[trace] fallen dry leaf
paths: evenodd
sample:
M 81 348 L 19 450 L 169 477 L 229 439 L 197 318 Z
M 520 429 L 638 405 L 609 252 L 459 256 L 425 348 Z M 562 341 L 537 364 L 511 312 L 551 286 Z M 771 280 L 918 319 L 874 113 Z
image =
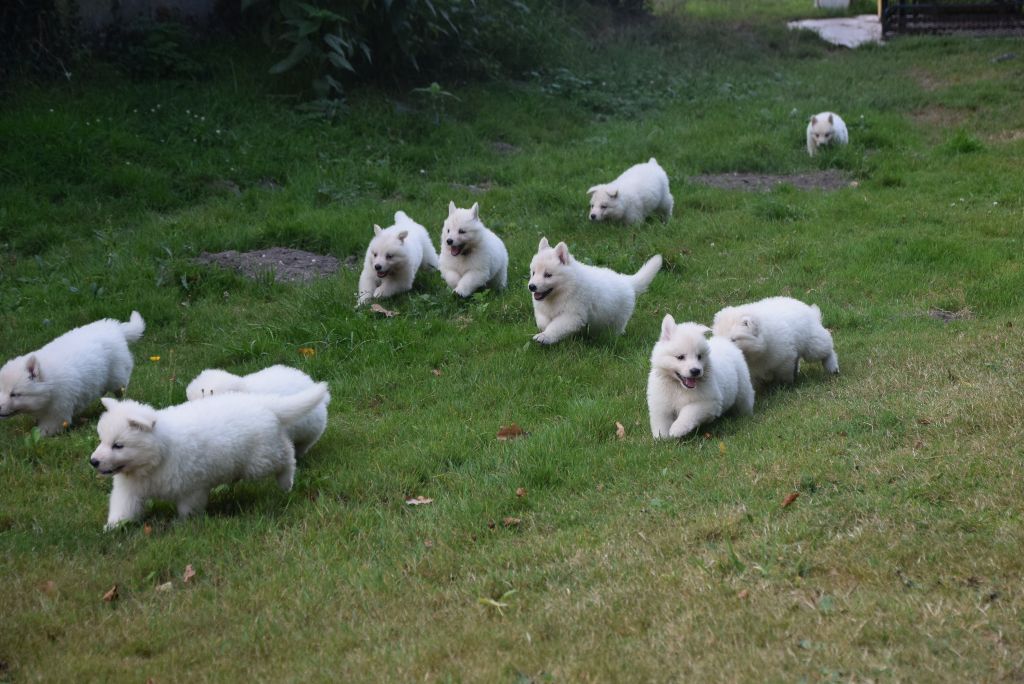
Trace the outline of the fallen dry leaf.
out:
M 726 446 L 724 442 L 725 441 L 720 441 L 718 445 L 720 455 L 725 455 L 726 453 Z
M 507 426 L 501 426 L 497 433 L 497 439 L 500 441 L 506 441 L 518 438 L 526 435 L 527 433 L 517 424 L 514 422 Z
M 147 523 L 145 523 L 143 527 L 143 532 L 146 537 L 151 536 L 153 529 L 151 524 Z
M 784 508 L 790 506 L 799 496 L 799 492 L 790 492 L 783 500 L 780 506 Z
M 489 520 L 487 524 L 488 528 L 493 530 L 496 526 L 494 520 Z
M 183 574 L 183 583 L 189 583 L 196 575 L 196 573 L 192 565 L 193 564 L 187 564 Z
M 58 588 L 56 583 L 52 580 L 49 580 L 40 585 L 40 590 L 45 593 L 49 595 L 54 595 L 58 593 Z
M 298 352 L 303 356 L 308 358 L 314 356 L 316 353 L 316 349 L 309 347 L 299 347 Z
M 615 421 L 616 430 L 616 434 L 617 438 L 621 440 L 625 438 L 625 429 L 622 423 Z
M 112 602 L 116 600 L 119 596 L 118 589 L 118 585 L 114 584 L 102 597 L 104 602 Z
M 917 419 L 917 423 L 921 425 L 928 425 L 932 423 L 932 422 L 929 418 L 923 417 L 925 418 L 921 418 Z
M 382 314 L 386 317 L 389 318 L 396 316 L 399 312 L 386 309 L 379 304 L 373 303 L 370 308 L 371 311 Z
M 170 581 L 167 582 L 159 585 L 158 584 L 155 588 L 156 591 L 161 592 L 165 592 L 170 591 L 173 587 L 173 583 Z
M 434 544 L 430 539 L 425 539 L 424 542 L 424 546 L 427 548 L 431 548 L 435 545 Z
M 519 497 L 523 497 L 527 494 L 527 490 L 526 489 L 522 487 L 518 487 L 515 492 L 516 496 Z
M 429 504 L 433 502 L 432 498 L 421 496 L 416 496 L 405 499 L 405 503 L 410 506 L 423 505 Z
M 749 591 L 747 589 L 743 589 L 737 595 L 739 599 L 743 600 L 747 599 L 749 595 Z
M 438 368 L 434 368 L 431 372 L 435 377 L 439 377 L 442 375 L 442 371 Z
M 712 438 L 712 434 L 710 432 L 706 432 L 703 434 L 703 438 L 706 439 L 710 439 Z
M 153 355 L 148 358 L 152 362 L 159 362 L 162 358 L 158 355 Z
M 503 519 L 503 525 L 510 528 L 513 527 L 517 527 L 522 523 L 521 518 L 509 516 Z

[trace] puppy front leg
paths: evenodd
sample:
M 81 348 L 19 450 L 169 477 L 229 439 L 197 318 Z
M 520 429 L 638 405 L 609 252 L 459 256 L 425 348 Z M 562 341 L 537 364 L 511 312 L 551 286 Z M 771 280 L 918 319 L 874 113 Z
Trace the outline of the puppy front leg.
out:
M 56 435 L 71 426 L 72 417 L 71 412 L 56 411 L 48 414 L 40 419 L 38 425 L 41 435 L 45 437 Z
M 136 520 L 141 517 L 144 500 L 126 487 L 121 479 L 115 476 L 110 497 L 108 519 L 103 530 L 108 531 L 117 526 L 120 522 L 128 520 Z
M 397 277 L 392 275 L 384 279 L 374 293 L 374 298 L 386 298 L 400 293 L 409 291 L 412 287 L 413 277 Z
M 650 422 L 652 434 L 655 439 L 664 439 L 670 437 L 670 431 L 673 421 L 673 414 L 670 412 L 652 411 L 650 415 Z
M 669 429 L 669 436 L 676 438 L 681 438 L 692 432 L 703 423 L 708 421 L 718 415 L 717 406 L 711 402 L 697 402 L 689 404 L 682 408 L 678 416 Z
M 463 297 L 467 297 L 486 284 L 488 274 L 478 270 L 470 270 L 463 275 L 454 289 L 455 293 Z
M 379 281 L 372 269 L 364 269 L 361 274 L 358 287 L 358 305 L 363 305 L 369 302 L 373 295 Z
M 455 290 L 459 283 L 461 277 L 459 273 L 453 270 L 445 269 L 440 271 L 443 278 L 450 289 Z
M 577 317 L 566 315 L 562 315 L 551 320 L 544 330 L 532 338 L 539 343 L 548 345 L 556 343 L 575 332 L 583 327 L 583 321 Z

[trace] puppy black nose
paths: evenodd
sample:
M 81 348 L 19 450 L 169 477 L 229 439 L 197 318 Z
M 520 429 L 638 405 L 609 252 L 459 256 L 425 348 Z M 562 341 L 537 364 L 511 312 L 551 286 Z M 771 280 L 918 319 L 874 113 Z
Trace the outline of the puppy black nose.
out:
M 537 286 L 534 284 L 529 284 L 528 287 L 529 291 L 534 292 L 538 291 L 537 290 Z
M 100 463 L 98 459 L 92 458 L 90 460 L 91 467 L 98 468 Z
M 590 219 L 592 220 L 596 220 L 597 218 L 596 214 L 592 214 L 594 213 L 590 214 Z
M 379 264 L 375 264 L 374 266 L 374 270 L 379 272 L 380 271 L 381 271 L 383 267 Z
M 453 239 L 450 239 L 450 238 L 446 240 L 446 243 L 449 245 L 453 245 L 454 243 Z
M 692 368 L 688 371 L 692 377 L 696 377 L 700 375 L 701 373 L 701 369 L 697 368 Z

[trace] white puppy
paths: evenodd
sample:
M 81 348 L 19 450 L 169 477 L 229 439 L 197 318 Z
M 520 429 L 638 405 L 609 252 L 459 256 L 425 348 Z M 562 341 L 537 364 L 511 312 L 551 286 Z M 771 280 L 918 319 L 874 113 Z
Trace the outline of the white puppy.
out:
M 647 163 L 634 165 L 610 183 L 592 186 L 587 192 L 591 196 L 589 216 L 592 221 L 602 221 L 607 220 L 622 221 L 628 224 L 643 221 L 647 216 L 656 211 L 662 214 L 665 221 L 671 218 L 674 202 L 669 190 L 669 180 L 665 172 L 653 156 Z
M 508 252 L 502 240 L 479 220 L 479 204 L 475 203 L 469 210 L 459 209 L 450 201 L 448 218 L 443 223 L 439 266 L 442 277 L 454 292 L 465 298 L 481 287 L 489 287 L 496 290 L 505 288 L 507 283 Z
M 404 211 L 397 211 L 394 216 L 395 224 L 386 229 L 374 224 L 375 237 L 371 241 L 367 250 L 358 286 L 358 303 L 362 305 L 373 299 L 386 298 L 411 289 L 417 272 L 424 267 L 438 268 L 438 256 L 425 228 L 411 219 Z
M 90 457 L 90 463 L 100 474 L 114 476 L 106 530 L 122 521 L 139 519 L 148 498 L 174 501 L 181 518 L 204 509 L 211 489 L 222 484 L 274 475 L 281 490 L 289 491 L 293 484 L 295 466 L 294 449 L 285 429 L 304 417 L 328 396 L 327 383 L 321 383 L 300 393 L 288 396 L 230 393 L 159 410 L 134 401 L 102 400 L 107 409 L 98 422 L 99 445 Z
M 139 313 L 133 311 L 128 322 L 124 323 L 111 319 L 103 319 L 64 333 L 37 351 L 8 361 L 0 371 L 0 418 L 26 412 L 36 419 L 42 436 L 52 436 L 71 424 L 73 417 L 106 392 L 122 392 L 128 384 L 133 367 L 133 358 L 127 344 L 140 340 L 146 325 Z
M 754 393 L 747 365 L 741 351 L 727 338 L 715 336 L 707 339 L 704 334 L 711 331 L 705 326 L 694 323 L 676 324 L 671 315 L 666 315 L 663 321 L 661 335 L 652 352 L 647 394 L 652 434 L 656 438 L 680 438 L 690 433 L 700 425 L 713 420 L 731 409 L 742 416 L 753 413 Z
M 834 350 L 831 334 L 823 327 L 819 308 L 788 297 L 772 297 L 736 307 L 726 307 L 716 314 L 713 323 L 714 334 L 729 338 L 743 351 L 754 379 L 762 384 L 777 381 L 791 383 L 795 381 L 800 358 L 821 361 L 826 372 L 834 374 L 839 372 L 838 360 Z
M 840 144 L 844 145 L 848 143 L 848 131 L 845 123 L 839 115 L 832 112 L 823 112 L 811 117 L 806 130 L 806 144 L 809 155 L 814 156 L 820 146 L 832 144 Z
M 551 249 L 547 238 L 541 238 L 538 250 L 531 263 L 531 274 L 528 287 L 532 294 L 535 317 L 540 333 L 532 338 L 542 344 L 554 344 L 569 335 L 586 327 L 610 329 L 621 335 L 633 313 L 637 295 L 645 291 L 663 264 L 659 254 L 648 260 L 635 275 L 620 274 L 609 269 L 581 264 L 572 257 L 565 243 L 561 242 Z
M 239 392 L 259 394 L 293 395 L 313 387 L 315 383 L 308 375 L 297 369 L 282 365 L 275 365 L 242 377 L 219 369 L 208 369 L 201 372 L 186 388 L 186 396 L 190 402 L 229 392 Z M 327 423 L 327 409 L 330 399 L 329 394 L 305 416 L 287 427 L 287 432 L 295 447 L 295 455 L 298 459 L 314 445 L 325 431 Z

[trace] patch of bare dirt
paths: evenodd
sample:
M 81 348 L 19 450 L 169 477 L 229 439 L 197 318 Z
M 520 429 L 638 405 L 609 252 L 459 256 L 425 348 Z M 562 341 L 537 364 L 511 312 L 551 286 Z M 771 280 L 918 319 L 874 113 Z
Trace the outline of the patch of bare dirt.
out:
M 246 277 L 255 279 L 269 272 L 273 273 L 275 282 L 292 283 L 303 283 L 335 274 L 342 265 L 352 268 L 358 264 L 358 258 L 354 255 L 349 255 L 343 264 L 333 256 L 317 254 L 300 250 L 278 247 L 272 247 L 267 249 L 241 253 L 233 250 L 217 253 L 204 252 L 195 259 L 196 263 L 203 265 L 212 265 L 236 271 Z
M 957 311 L 950 311 L 938 308 L 933 308 L 929 309 L 928 313 L 930 317 L 940 320 L 946 323 L 959 320 L 970 320 L 974 318 L 974 314 L 969 308 L 965 307 Z
M 484 180 L 474 184 L 450 183 L 451 188 L 461 190 L 466 190 L 473 194 L 483 194 L 492 188 L 495 184 L 490 180 Z
M 687 178 L 689 182 L 721 189 L 757 192 L 767 192 L 778 186 L 786 184 L 801 190 L 821 190 L 832 191 L 851 186 L 854 182 L 845 174 L 836 170 L 823 171 L 798 174 L 782 175 L 747 173 L 703 174 Z
M 990 137 L 993 142 L 1006 143 L 1016 142 L 1020 140 L 1024 140 L 1024 129 L 1018 129 L 1014 130 L 1010 130 L 1002 131 Z
M 968 112 L 960 109 L 952 108 L 939 105 L 934 105 L 917 110 L 910 113 L 911 118 L 918 124 L 932 128 L 946 128 L 955 127 L 963 124 L 968 117 Z
M 520 148 L 512 144 L 501 141 L 496 141 L 492 143 L 492 149 L 493 149 L 500 154 L 511 155 L 519 152 Z

